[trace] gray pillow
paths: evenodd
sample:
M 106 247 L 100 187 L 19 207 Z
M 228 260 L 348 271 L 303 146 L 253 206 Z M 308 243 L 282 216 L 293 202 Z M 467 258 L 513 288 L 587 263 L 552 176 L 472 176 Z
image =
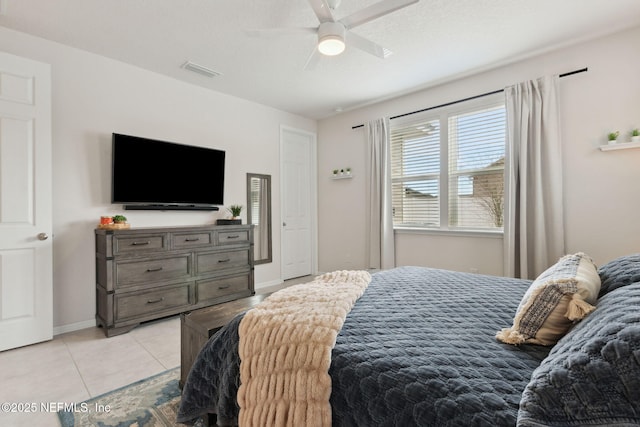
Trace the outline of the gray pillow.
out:
M 603 296 L 615 289 L 640 281 L 640 254 L 633 254 L 617 258 L 600 267 L 598 271 L 601 279 L 601 287 L 599 297 Z
M 634 283 L 611 291 L 599 300 L 595 310 L 559 341 L 533 374 L 521 398 L 517 426 L 636 426 L 640 424 L 640 283 Z

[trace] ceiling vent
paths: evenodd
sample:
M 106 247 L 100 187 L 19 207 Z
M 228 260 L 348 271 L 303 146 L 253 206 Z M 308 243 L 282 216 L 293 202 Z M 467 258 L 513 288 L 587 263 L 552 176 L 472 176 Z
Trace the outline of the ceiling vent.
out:
M 214 70 L 204 66 L 195 63 L 190 61 L 186 61 L 181 67 L 185 69 L 205 76 L 211 78 L 222 76 L 222 74 Z

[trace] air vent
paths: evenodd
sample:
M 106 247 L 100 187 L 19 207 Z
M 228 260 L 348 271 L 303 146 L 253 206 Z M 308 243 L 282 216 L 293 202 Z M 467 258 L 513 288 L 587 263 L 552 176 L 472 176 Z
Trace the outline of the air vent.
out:
M 222 76 L 222 73 L 220 73 L 207 67 L 200 65 L 190 61 L 186 61 L 181 67 L 185 69 L 205 76 L 211 78 L 215 77 Z

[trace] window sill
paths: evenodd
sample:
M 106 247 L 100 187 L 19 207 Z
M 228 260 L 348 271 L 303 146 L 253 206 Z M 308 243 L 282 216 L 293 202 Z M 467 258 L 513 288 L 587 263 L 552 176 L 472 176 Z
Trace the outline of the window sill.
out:
M 447 230 L 443 229 L 436 229 L 413 227 L 394 227 L 394 232 L 397 234 L 418 234 L 440 236 L 465 237 L 486 238 L 491 238 L 502 239 L 505 234 L 502 230 L 498 231 L 463 229 L 451 229 Z

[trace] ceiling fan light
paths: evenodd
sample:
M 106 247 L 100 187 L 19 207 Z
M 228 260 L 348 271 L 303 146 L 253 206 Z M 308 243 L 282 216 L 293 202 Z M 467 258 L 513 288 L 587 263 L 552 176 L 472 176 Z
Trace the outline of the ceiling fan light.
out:
M 340 22 L 322 22 L 318 28 L 318 49 L 321 54 L 329 56 L 333 56 L 341 54 L 345 49 L 345 37 L 346 29 Z
M 345 43 L 343 38 L 338 35 L 326 35 L 319 40 L 318 47 L 319 52 L 325 55 L 329 56 L 333 56 L 341 54 L 345 49 Z

